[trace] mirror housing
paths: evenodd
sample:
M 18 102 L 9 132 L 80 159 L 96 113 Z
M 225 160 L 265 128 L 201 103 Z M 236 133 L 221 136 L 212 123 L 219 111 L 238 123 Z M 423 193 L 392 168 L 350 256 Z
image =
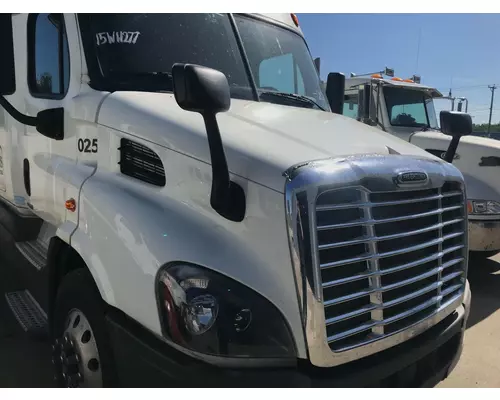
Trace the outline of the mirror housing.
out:
M 212 115 L 229 110 L 231 101 L 230 94 L 229 85 L 225 76 L 222 72 L 212 69 L 192 64 L 175 64 L 172 68 L 172 74 L 175 98 L 179 106 L 186 111 L 197 112 L 206 115 Z
M 56 140 L 64 140 L 64 108 L 58 108 L 48 109 L 41 111 L 37 114 L 36 121 L 36 128 L 39 133 L 49 138 Z
M 458 136 L 460 137 L 472 134 L 473 128 L 471 115 L 461 112 L 455 111 L 450 111 L 444 110 L 440 112 L 440 124 L 442 133 L 453 137 Z
M 320 74 L 320 65 L 321 61 L 320 57 L 318 57 L 314 59 L 314 64 L 316 69 L 318 73 L 319 76 Z
M 212 184 L 210 202 L 213 209 L 220 215 L 233 222 L 240 222 L 245 218 L 246 204 L 245 192 L 241 186 L 230 180 L 229 171 L 217 120 L 215 114 L 229 110 L 231 101 L 229 85 L 226 76 L 220 71 L 197 65 L 175 63 L 172 68 L 172 75 L 174 95 L 179 106 L 186 111 L 196 112 L 202 114 L 205 124 L 209 146 L 212 170 Z
M 444 110 L 440 112 L 440 124 L 442 133 L 453 137 L 444 156 L 445 161 L 452 163 L 461 137 L 471 134 L 473 128 L 471 115 L 456 111 L 450 111 Z
M 345 75 L 341 73 L 337 72 L 333 72 L 328 74 L 327 81 L 326 90 L 326 94 L 332 113 L 343 114 L 344 97 L 345 85 Z
M 371 124 L 370 115 L 371 90 L 371 84 L 364 84 L 359 88 L 358 93 L 358 113 L 360 121 L 366 124 Z
M 13 39 L 12 14 L 0 14 L 0 52 L 1 56 L 0 67 L 0 95 L 10 95 L 14 93 L 16 89 L 15 78 L 14 48 Z

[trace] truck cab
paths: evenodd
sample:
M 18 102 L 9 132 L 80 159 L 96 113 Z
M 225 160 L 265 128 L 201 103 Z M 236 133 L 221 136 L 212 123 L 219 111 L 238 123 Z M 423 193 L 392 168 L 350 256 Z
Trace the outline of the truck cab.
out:
M 460 357 L 471 298 L 467 275 L 467 214 L 464 178 L 456 167 L 405 140 L 331 111 L 297 18 L 294 14 L 2 14 L 0 24 L 0 155 L 0 223 L 22 255 L 29 261 L 35 288 L 6 296 L 10 307 L 28 331 L 38 321 L 52 346 L 56 384 L 74 387 L 131 386 L 431 386 L 448 376 Z
M 411 143 L 442 159 L 450 143 L 451 138 L 441 132 L 435 110 L 435 100 L 452 99 L 453 107 L 457 100 L 457 110 L 461 111 L 464 105 L 468 106 L 468 100 L 445 97 L 436 88 L 418 83 L 410 79 L 403 79 L 395 77 L 384 77 L 379 73 L 368 76 L 355 76 L 345 79 L 345 101 L 343 109 L 343 115 L 366 123 Z M 474 136 L 462 137 L 452 163 L 458 167 L 465 178 L 467 189 L 469 221 L 469 248 L 472 255 L 480 257 L 490 257 L 500 252 L 500 180 L 494 169 L 500 165 L 500 144 L 492 139 Z

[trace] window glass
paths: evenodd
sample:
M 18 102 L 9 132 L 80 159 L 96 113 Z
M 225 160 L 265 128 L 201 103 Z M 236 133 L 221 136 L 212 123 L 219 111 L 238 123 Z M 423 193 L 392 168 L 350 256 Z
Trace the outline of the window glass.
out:
M 32 92 L 45 95 L 62 95 L 67 91 L 69 84 L 69 53 L 66 33 L 64 27 L 64 20 L 62 14 L 38 14 L 35 19 L 34 36 L 34 78 Z
M 343 115 L 351 118 L 356 119 L 358 118 L 358 96 L 356 95 L 349 95 L 351 96 L 346 96 L 343 107 Z

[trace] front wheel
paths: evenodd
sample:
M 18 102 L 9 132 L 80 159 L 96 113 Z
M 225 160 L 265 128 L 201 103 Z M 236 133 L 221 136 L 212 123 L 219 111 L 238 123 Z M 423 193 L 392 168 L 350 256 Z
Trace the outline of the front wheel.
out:
M 55 379 L 60 387 L 105 387 L 114 386 L 114 368 L 109 338 L 105 323 L 103 302 L 90 274 L 86 269 L 78 269 L 65 276 L 58 290 L 54 310 L 52 336 L 53 362 L 55 369 Z

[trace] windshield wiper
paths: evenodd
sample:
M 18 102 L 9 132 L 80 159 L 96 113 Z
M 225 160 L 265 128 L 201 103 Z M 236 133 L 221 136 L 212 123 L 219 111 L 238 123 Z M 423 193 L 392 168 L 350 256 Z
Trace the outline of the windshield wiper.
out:
M 327 111 L 315 101 L 310 98 L 306 96 L 295 94 L 282 92 L 268 91 L 259 91 L 259 98 L 268 97 L 266 96 L 272 97 L 276 97 L 294 101 L 302 104 L 307 104 L 313 107 L 315 106 L 321 110 Z

